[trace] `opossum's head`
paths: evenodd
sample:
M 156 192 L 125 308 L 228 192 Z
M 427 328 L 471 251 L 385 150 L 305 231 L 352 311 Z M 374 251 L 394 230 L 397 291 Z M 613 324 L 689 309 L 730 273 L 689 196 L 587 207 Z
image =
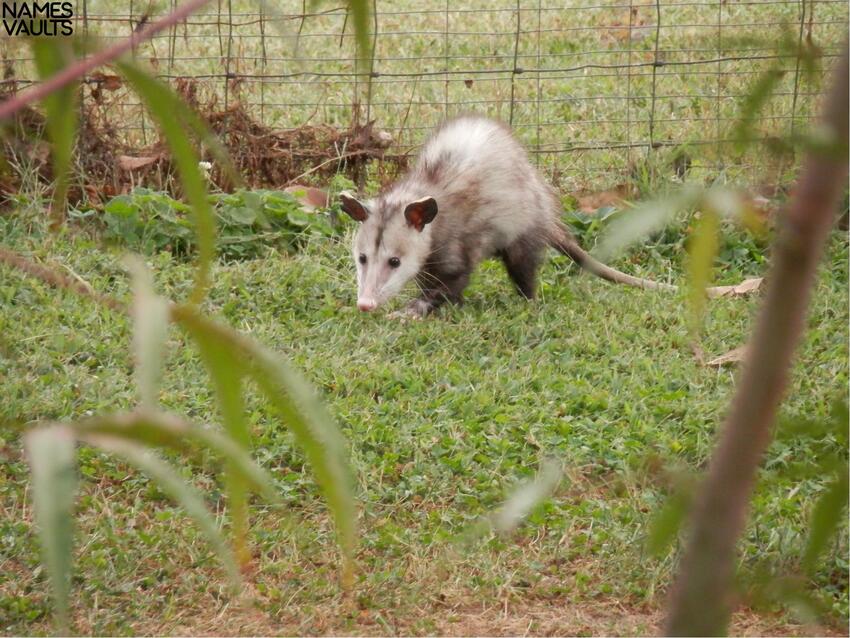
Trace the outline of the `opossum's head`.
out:
M 399 292 L 405 285 L 422 270 L 431 248 L 431 230 L 428 225 L 437 215 L 437 204 L 433 196 L 410 201 L 395 201 L 391 198 L 360 202 L 348 193 L 341 193 L 340 197 L 343 211 L 361 224 L 354 238 L 353 250 L 358 282 L 358 308 L 363 311 L 372 311 Z

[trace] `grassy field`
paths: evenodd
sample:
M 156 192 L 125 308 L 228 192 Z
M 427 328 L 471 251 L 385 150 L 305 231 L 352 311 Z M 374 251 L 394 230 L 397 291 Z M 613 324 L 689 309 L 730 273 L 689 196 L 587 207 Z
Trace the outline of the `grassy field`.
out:
M 704 469 L 735 384 L 736 370 L 702 366 L 691 352 L 685 296 L 610 286 L 553 257 L 543 269 L 540 299 L 530 304 L 516 297 L 499 263 L 488 263 L 475 275 L 465 304 L 426 321 L 409 323 L 357 312 L 348 238 L 312 237 L 297 255 L 252 243 L 248 259 L 217 262 L 207 310 L 289 358 L 320 391 L 348 441 L 360 519 L 357 586 L 342 593 L 333 527 L 310 471 L 283 423 L 252 393 L 248 404 L 255 458 L 272 473 L 285 504 L 252 508 L 253 568 L 245 594 L 235 598 L 202 535 L 152 481 L 102 453 L 81 449 L 73 628 L 85 634 L 657 634 L 681 540 L 655 555 L 645 547 L 654 516 L 680 484 Z M 741 184 L 777 204 L 795 173 L 795 158 L 753 146 L 742 152 L 711 140 L 729 139 L 744 97 L 772 63 L 782 73 L 753 130 L 759 135 L 785 135 L 815 112 L 823 82 L 802 77 L 779 43 L 786 34 L 820 49 L 827 67 L 847 29 L 847 3 L 837 0 L 605 2 L 453 1 L 381 2 L 372 89 L 354 74 L 354 41 L 341 9 L 299 20 L 302 2 L 282 2 L 283 19 L 259 16 L 252 1 L 218 3 L 134 52 L 165 78 L 197 78 L 198 103 L 208 114 L 239 104 L 255 119 L 272 128 L 325 124 L 348 127 L 354 102 L 396 140 L 391 152 L 415 149 L 429 129 L 446 116 L 469 110 L 508 120 L 562 194 L 566 208 L 598 209 L 629 198 L 654 196 L 674 182 Z M 827 421 L 848 385 L 848 237 L 832 233 L 777 437 L 764 462 L 743 542 L 733 634 L 845 634 L 848 620 L 848 524 L 809 577 L 798 576 L 813 506 L 827 480 L 811 469 L 824 455 L 848 456 L 839 439 L 819 429 L 795 433 L 794 424 Z M 36 423 L 129 408 L 135 404 L 128 319 L 0 266 L 0 634 L 39 634 L 51 631 L 48 583 L 39 561 L 20 432 Z M 0 242 L 120 298 L 130 295 L 120 246 L 108 245 L 90 218 L 49 234 L 40 201 L 33 167 L 21 164 L 23 197 L 0 215 Z M 161 405 L 198 422 L 217 422 L 214 398 L 199 358 L 177 331 L 171 331 Z M 565 468 L 562 482 L 517 531 L 501 535 L 481 530 L 480 522 L 552 457 Z M 632 274 L 684 284 L 688 219 L 613 264 Z M 702 346 L 709 359 L 745 344 L 759 300 L 758 296 L 710 301 Z M 137 147 L 156 142 L 156 134 L 131 92 L 103 88 L 97 116 Z M 766 273 L 769 243 L 731 229 L 718 259 L 718 284 Z M 226 526 L 228 505 L 214 458 L 174 459 Z M 107 42 L 129 34 L 140 17 L 113 0 L 88 2 L 89 28 Z M 192 265 L 163 251 L 147 255 L 162 294 L 181 299 L 192 286 Z M 825 626 L 806 625 L 810 608 L 794 597 L 771 598 L 786 577 L 797 580 L 822 609 Z M 5 38 L 0 49 L 16 78 L 32 77 L 24 51 Z M 599 233 L 594 224 L 580 239 L 591 248 Z M 81 205 L 75 214 L 97 216 L 104 211 Z
M 409 323 L 357 312 L 348 243 L 317 239 L 295 257 L 269 252 L 254 260 L 217 264 L 208 309 L 290 358 L 319 389 L 346 436 L 356 477 L 361 531 L 358 582 L 348 595 L 337 584 L 338 557 L 330 522 L 311 475 L 282 423 L 257 402 L 249 403 L 254 455 L 273 475 L 286 503 L 282 509 L 259 505 L 252 511 L 254 566 L 247 594 L 235 599 L 227 593 L 224 576 L 198 532 L 147 478 L 102 454 L 82 449 L 73 623 L 81 633 L 109 634 L 482 633 L 632 634 L 656 632 L 679 544 L 657 557 L 644 550 L 649 524 L 682 472 L 698 472 L 705 464 L 734 385 L 735 370 L 700 367 L 689 349 L 684 300 L 679 296 L 610 286 L 553 257 L 543 269 L 541 299 L 530 304 L 514 296 L 500 265 L 490 262 L 474 277 L 466 304 L 426 321 Z M 0 272 L 0 382 L 3 388 L 0 422 L 18 425 L 126 408 L 134 403 L 127 319 L 4 268 Z M 808 627 L 775 605 L 752 612 L 755 573 L 794 574 L 800 562 L 811 507 L 824 482 L 801 471 L 813 457 L 837 449 L 834 440 L 797 435 L 773 443 L 763 465 L 752 516 L 741 545 L 741 605 L 732 632 L 754 634 L 847 632 L 847 525 L 806 587 L 824 602 L 832 624 L 824 630 Z M 806 334 L 782 414 L 783 422 L 827 419 L 834 400 L 846 395 L 848 375 L 847 233 L 834 232 L 822 267 Z M 38 634 L 49 630 L 49 601 L 27 500 L 27 472 L 16 427 L 3 427 L 0 438 L 0 633 Z M 0 217 L 2 243 L 85 279 L 97 289 L 126 299 L 129 291 L 118 248 L 104 246 L 90 230 L 73 227 L 56 235 L 46 233 L 40 208 Z M 469 538 L 464 534 L 534 472 L 545 457 L 556 457 L 566 469 L 557 492 L 511 535 Z M 173 331 L 160 402 L 166 407 L 201 422 L 217 420 L 212 396 L 199 359 Z M 712 356 L 742 345 L 759 302 L 756 297 L 712 300 L 706 322 L 705 351 Z M 683 283 L 683 229 L 677 227 L 616 263 L 628 272 Z M 764 246 L 735 231 L 721 252 L 720 284 L 765 272 Z M 149 256 L 161 292 L 181 298 L 192 284 L 191 267 L 162 253 Z M 221 515 L 226 509 L 211 458 L 180 463 Z

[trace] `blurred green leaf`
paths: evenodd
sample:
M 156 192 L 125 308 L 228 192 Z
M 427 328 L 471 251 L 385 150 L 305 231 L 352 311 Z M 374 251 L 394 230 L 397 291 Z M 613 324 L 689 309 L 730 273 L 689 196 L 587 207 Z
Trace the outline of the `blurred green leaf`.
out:
M 491 521 L 493 528 L 500 533 L 510 533 L 531 513 L 534 508 L 547 498 L 551 496 L 560 483 L 563 472 L 559 464 L 551 460 L 547 460 L 542 463 L 539 471 L 533 480 L 520 486 L 513 491 L 498 510 L 492 514 Z
M 373 8 L 371 0 L 348 0 L 345 4 L 351 21 L 357 46 L 357 70 L 361 72 L 370 70 L 365 65 L 371 56 L 372 42 L 371 38 L 372 34 Z M 311 10 L 315 11 L 321 4 L 328 4 L 327 0 L 311 0 Z
M 828 610 L 820 599 L 806 590 L 806 581 L 798 576 L 777 575 L 771 571 L 762 569 L 757 571 L 752 577 L 751 592 L 751 602 L 757 609 L 761 608 L 765 612 L 773 611 L 770 606 L 777 603 L 786 607 L 803 623 L 812 624 L 819 622 L 828 614 Z
M 311 387 L 278 356 L 253 341 L 218 323 L 209 320 L 191 306 L 181 305 L 172 310 L 175 320 L 191 334 L 205 333 L 224 347 L 228 347 L 233 355 L 244 363 L 247 373 L 281 414 L 285 423 L 292 431 L 308 459 L 334 518 L 344 559 L 343 586 L 350 586 L 353 581 L 353 560 L 357 534 L 353 490 L 353 478 L 348 464 L 344 441 L 333 421 Z
M 848 501 L 848 467 L 845 463 L 836 474 L 834 479 L 820 496 L 813 509 L 807 546 L 803 558 L 803 568 L 810 572 L 815 568 L 818 558 L 829 542 L 845 517 Z
M 348 9 L 352 17 L 353 26 L 359 52 L 359 58 L 365 60 L 370 59 L 372 43 L 370 38 L 371 36 L 372 4 L 367 0 L 348 0 Z
M 58 425 L 31 430 L 25 435 L 24 442 L 32 474 L 32 494 L 34 509 L 44 560 L 51 583 L 57 624 L 60 634 L 67 634 L 69 601 L 73 553 L 73 524 L 72 513 L 77 480 L 75 440 L 68 427 Z
M 706 288 L 711 284 L 713 264 L 719 249 L 719 215 L 712 209 L 705 209 L 695 222 L 689 248 L 688 275 L 688 298 L 690 313 L 691 338 L 698 341 L 706 305 Z
M 73 422 L 71 426 L 80 438 L 101 435 L 128 440 L 147 446 L 168 447 L 178 451 L 186 451 L 192 442 L 208 448 L 228 462 L 231 471 L 236 472 L 242 480 L 257 488 L 270 502 L 281 500 L 270 476 L 256 464 L 245 449 L 230 438 L 213 429 L 201 427 L 169 414 L 152 410 L 139 410 L 131 413 L 103 415 Z
M 196 489 L 186 482 L 166 463 L 152 452 L 133 442 L 113 436 L 89 434 L 83 440 L 110 453 L 121 457 L 155 480 L 166 493 L 186 511 L 190 518 L 194 520 L 218 556 L 235 587 L 241 586 L 241 576 L 233 555 L 221 534 L 215 521 L 206 506 L 202 496 Z
M 677 487 L 657 513 L 652 517 L 646 544 L 647 550 L 651 555 L 660 556 L 667 550 L 676 537 L 690 510 L 693 498 L 693 490 L 691 486 L 683 484 Z
M 119 195 L 108 201 L 104 206 L 104 210 L 112 215 L 121 216 L 129 216 L 137 213 L 138 209 L 129 195 Z
M 186 326 L 187 331 L 197 344 L 203 361 L 214 383 L 223 424 L 230 437 L 241 447 L 247 451 L 250 445 L 250 434 L 244 412 L 244 405 L 242 397 L 242 381 L 245 371 L 244 365 L 226 344 L 221 343 L 214 332 L 205 324 L 196 325 Z M 247 565 L 250 560 L 250 552 L 247 546 L 248 519 L 247 498 L 247 485 L 235 468 L 228 467 L 226 487 L 237 557 L 242 565 Z
M 137 383 L 139 390 L 141 405 L 148 407 L 156 406 L 160 373 L 169 323 L 167 301 L 154 293 L 151 274 L 142 260 L 135 256 L 128 256 L 126 262 L 132 276 L 133 284 L 133 301 L 131 309 L 134 324 L 133 343 L 135 358 Z
M 771 68 L 758 77 L 751 89 L 747 93 L 741 103 L 740 113 L 732 133 L 736 148 L 739 153 L 744 151 L 751 142 L 755 136 L 753 130 L 758 114 L 767 103 L 783 76 L 783 71 L 777 68 Z
M 207 149 L 215 162 L 215 166 L 229 179 L 234 187 L 243 187 L 243 178 L 234 164 L 226 147 L 194 109 L 168 87 L 164 84 L 169 91 L 170 105 L 173 109 L 172 117 L 178 119 L 188 133 L 194 137 L 196 143 Z M 125 59 L 119 64 L 115 64 L 119 71 L 125 68 L 132 68 L 139 74 L 150 76 L 143 66 L 131 60 Z
M 54 221 L 61 221 L 63 215 L 70 178 L 72 160 L 76 134 L 78 113 L 76 105 L 78 82 L 72 82 L 44 98 L 43 102 L 46 116 L 46 127 L 51 143 L 55 184 L 52 206 L 54 213 Z M 42 81 L 56 74 L 70 64 L 74 60 L 73 50 L 68 39 L 58 38 L 38 37 L 30 40 L 35 64 L 39 77 Z
M 198 245 L 198 262 L 195 285 L 190 297 L 191 302 L 198 303 L 203 299 L 210 284 L 210 268 L 215 255 L 215 243 L 216 229 L 215 218 L 207 196 L 205 179 L 198 165 L 199 158 L 186 131 L 186 121 L 181 117 L 185 112 L 186 108 L 183 102 L 169 87 L 129 62 L 120 62 L 115 64 L 126 80 L 138 94 L 159 126 L 168 144 L 177 167 L 185 194 L 192 206 Z
M 679 213 L 695 206 L 702 194 L 702 189 L 684 187 L 679 191 L 666 197 L 643 204 L 614 216 L 608 224 L 597 250 L 593 251 L 598 258 L 605 261 L 624 250 L 627 246 L 663 229 Z
M 234 207 L 229 210 L 231 219 L 237 223 L 243 225 L 253 225 L 257 219 L 257 211 L 247 207 Z

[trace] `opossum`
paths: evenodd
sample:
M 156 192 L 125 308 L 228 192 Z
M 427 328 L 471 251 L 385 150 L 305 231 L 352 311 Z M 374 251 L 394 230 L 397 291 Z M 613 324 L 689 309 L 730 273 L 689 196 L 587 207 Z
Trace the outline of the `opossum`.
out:
M 422 292 L 407 308 L 407 313 L 422 318 L 447 301 L 460 303 L 472 272 L 483 259 L 496 256 L 502 260 L 519 294 L 528 299 L 535 298 L 537 271 L 548 245 L 568 256 L 586 270 L 608 281 L 653 289 L 676 287 L 630 276 L 598 262 L 584 251 L 560 220 L 561 206 L 555 193 L 529 161 L 527 153 L 504 123 L 480 116 L 462 116 L 445 122 L 428 138 L 414 167 L 402 178 L 372 200 L 360 201 L 347 191 L 340 195 L 342 210 L 361 224 L 352 243 L 358 283 L 358 309 L 370 312 L 398 293 L 413 278 Z

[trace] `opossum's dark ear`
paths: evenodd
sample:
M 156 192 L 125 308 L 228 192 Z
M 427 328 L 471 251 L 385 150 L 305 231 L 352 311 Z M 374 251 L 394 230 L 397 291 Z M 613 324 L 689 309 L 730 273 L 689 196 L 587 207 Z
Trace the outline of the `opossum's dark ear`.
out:
M 341 192 L 340 197 L 343 211 L 345 211 L 350 217 L 356 221 L 361 222 L 365 221 L 369 217 L 368 209 L 348 192 Z
M 404 214 L 408 224 L 414 227 L 417 231 L 421 232 L 426 224 L 430 223 L 436 217 L 438 210 L 436 200 L 432 197 L 427 197 L 411 203 L 406 207 Z

